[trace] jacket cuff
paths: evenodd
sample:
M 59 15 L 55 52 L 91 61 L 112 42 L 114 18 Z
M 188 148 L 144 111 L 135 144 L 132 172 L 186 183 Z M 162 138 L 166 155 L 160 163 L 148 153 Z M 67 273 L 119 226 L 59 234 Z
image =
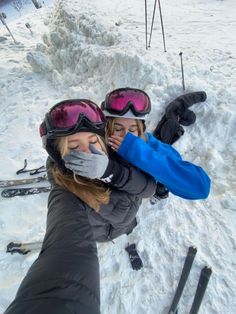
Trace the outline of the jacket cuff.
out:
M 127 153 L 133 143 L 138 137 L 130 133 L 127 133 L 124 139 L 121 144 L 117 153 L 121 156 L 123 157 L 126 156 Z
M 120 164 L 113 160 L 109 159 L 109 162 L 105 172 L 101 178 L 99 179 L 102 181 L 111 185 L 115 184 L 115 182 L 119 181 L 119 178 L 122 174 L 122 167 Z

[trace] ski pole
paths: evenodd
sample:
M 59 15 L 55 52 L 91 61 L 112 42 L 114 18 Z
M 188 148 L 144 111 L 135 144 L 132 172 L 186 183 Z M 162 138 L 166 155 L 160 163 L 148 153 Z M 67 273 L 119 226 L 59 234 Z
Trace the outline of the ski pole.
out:
M 13 40 L 17 45 L 17 42 L 14 37 L 9 28 L 7 25 L 5 20 L 7 16 L 6 15 L 3 11 L 1 14 L 0 12 L 0 19 L 2 23 L 7 29 Z
M 32 0 L 33 3 L 36 8 L 37 9 L 43 8 L 42 7 L 42 6 L 40 2 L 36 0 Z
M 157 4 L 156 0 L 155 1 L 154 6 L 152 19 L 151 28 L 150 32 L 149 43 L 148 47 L 150 48 L 152 34 L 154 21 L 156 8 L 156 2 Z
M 147 0 L 145 0 L 145 35 L 146 39 L 145 37 L 146 41 L 146 51 L 148 49 L 147 40 Z
M 36 242 L 26 243 L 21 243 L 11 242 L 7 245 L 6 252 L 11 254 L 18 253 L 24 255 L 25 255 L 31 252 L 38 251 L 40 250 L 42 246 L 42 242 L 40 241 Z
M 29 30 L 32 36 L 33 33 L 31 29 L 31 25 L 29 23 L 25 23 L 26 28 L 29 29 Z
M 45 172 L 46 170 L 45 166 L 44 165 L 38 168 L 32 169 L 30 169 L 26 170 L 27 164 L 27 159 L 25 159 L 24 162 L 24 166 L 23 168 L 18 170 L 16 173 L 17 175 L 23 173 L 30 172 L 30 175 L 33 175 L 41 173 L 41 172 Z
M 179 54 L 181 62 L 181 67 L 182 79 L 182 83 L 183 93 L 185 93 L 185 84 L 184 75 L 183 62 L 182 58 L 183 52 L 180 52 Z
M 158 0 L 159 7 L 160 17 L 162 30 L 163 42 L 164 48 L 164 52 L 166 52 L 165 36 L 164 32 L 164 28 L 162 16 L 161 5 L 160 0 Z

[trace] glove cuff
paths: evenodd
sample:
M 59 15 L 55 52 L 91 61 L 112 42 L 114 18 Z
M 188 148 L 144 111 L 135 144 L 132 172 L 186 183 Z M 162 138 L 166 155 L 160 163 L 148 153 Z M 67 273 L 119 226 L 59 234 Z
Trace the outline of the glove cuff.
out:
M 130 253 L 135 250 L 136 250 L 136 246 L 133 242 L 133 244 L 127 246 L 125 249 L 128 253 Z
M 104 182 L 106 183 L 110 183 L 110 184 L 115 186 L 115 184 L 117 180 L 122 172 L 122 165 L 121 165 L 115 161 L 109 158 L 109 162 L 104 174 L 103 175 L 100 179 Z

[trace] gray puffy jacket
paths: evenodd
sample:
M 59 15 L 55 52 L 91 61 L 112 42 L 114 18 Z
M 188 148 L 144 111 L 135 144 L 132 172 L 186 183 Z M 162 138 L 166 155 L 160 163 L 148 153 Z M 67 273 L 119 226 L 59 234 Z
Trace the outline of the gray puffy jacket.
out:
M 15 298 L 4 314 L 40 314 L 44 313 L 61 314 L 81 313 L 86 314 L 100 314 L 100 292 L 99 269 L 96 244 L 95 240 L 100 241 L 106 241 L 122 234 L 131 232 L 136 224 L 135 216 L 142 198 L 151 196 L 155 190 L 155 182 L 151 177 L 133 168 L 123 167 L 111 160 L 104 177 L 113 174 L 110 184 L 113 188 L 109 204 L 103 206 L 98 214 L 73 194 L 54 184 L 49 196 L 46 233 L 39 256 L 30 268 L 19 288 Z
M 49 208 L 54 207 L 68 207 L 68 197 L 71 201 L 69 205 L 74 207 L 74 210 L 86 212 L 88 219 L 93 231 L 94 239 L 99 242 L 103 242 L 111 240 L 123 234 L 130 234 L 136 225 L 136 215 L 143 198 L 147 198 L 153 195 L 156 188 L 156 184 L 153 178 L 149 175 L 131 166 L 125 162 L 117 162 L 118 157 L 114 154 L 113 159 L 110 159 L 108 167 L 102 178 L 113 177 L 108 184 L 111 190 L 109 203 L 105 205 L 101 205 L 101 209 L 98 213 L 72 193 L 54 184 L 52 177 L 51 180 L 53 187 L 49 197 Z M 114 161 L 114 155 L 116 159 Z
M 68 199 L 70 199 L 70 206 L 73 206 L 76 211 L 86 212 L 88 219 L 93 231 L 94 239 L 99 242 L 104 242 L 115 238 L 123 234 L 130 234 L 136 225 L 136 215 L 141 204 L 143 198 L 148 198 L 154 194 L 156 186 L 155 182 L 152 177 L 131 167 L 124 174 L 121 181 L 115 183 L 115 187 L 111 188 L 110 199 L 109 203 L 105 205 L 101 205 L 101 209 L 98 213 L 78 198 L 72 193 L 60 187 L 56 186 L 53 187 L 49 197 L 49 207 L 68 207 Z

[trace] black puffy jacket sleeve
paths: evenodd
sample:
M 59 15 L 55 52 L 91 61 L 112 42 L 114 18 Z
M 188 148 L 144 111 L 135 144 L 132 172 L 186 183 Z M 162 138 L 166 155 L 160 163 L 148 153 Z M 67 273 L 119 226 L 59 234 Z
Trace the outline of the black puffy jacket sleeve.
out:
M 60 187 L 53 187 L 49 196 L 48 207 L 47 226 L 42 248 L 39 256 L 30 268 L 20 286 L 15 298 L 4 314 L 34 314 L 51 313 L 64 314 L 71 313 L 96 314 L 100 313 L 100 298 L 99 267 L 97 255 L 97 249 L 89 223 L 86 212 L 83 207 L 83 203 L 79 202 L 82 208 L 78 208 L 78 199 L 71 193 L 66 191 Z
M 151 196 L 155 193 L 156 187 L 156 183 L 152 176 L 136 168 L 128 163 L 122 158 L 120 158 L 117 154 L 113 154 L 113 156 L 109 157 L 109 161 L 108 166 L 104 174 L 101 179 L 106 184 L 113 189 L 126 192 L 130 194 L 138 196 L 141 198 L 147 198 Z M 53 165 L 53 161 L 48 157 L 46 164 L 47 172 L 48 179 L 52 186 L 56 185 L 54 181 L 53 176 L 51 172 L 51 168 Z
M 139 169 L 127 163 L 124 159 L 119 157 L 115 152 L 113 155 L 109 157 L 109 161 L 108 166 L 104 174 L 101 179 L 101 180 L 109 185 L 112 188 L 120 191 L 124 191 L 130 194 L 138 196 L 142 198 L 147 198 L 151 196 L 155 193 L 156 186 L 156 182 L 153 177 Z

